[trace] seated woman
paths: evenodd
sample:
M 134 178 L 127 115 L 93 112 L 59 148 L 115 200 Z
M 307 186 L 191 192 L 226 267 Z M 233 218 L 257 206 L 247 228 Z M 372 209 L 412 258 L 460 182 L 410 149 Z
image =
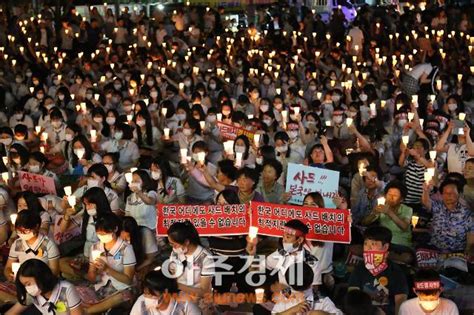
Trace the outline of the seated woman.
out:
M 274 159 L 272 160 L 268 160 L 263 163 L 263 168 L 262 175 L 257 187 L 256 191 L 260 193 L 263 197 L 265 201 L 271 203 L 280 204 L 284 203 L 289 199 L 289 195 L 285 193 L 285 189 L 283 185 L 278 182 L 279 179 L 283 171 L 283 167 L 281 163 Z
M 140 226 L 144 226 L 155 232 L 157 219 L 156 212 L 157 193 L 153 185 L 153 183 L 147 171 L 143 170 L 138 170 L 133 173 L 132 182 L 128 185 L 132 193 L 127 198 L 125 209 L 125 214 L 134 218 Z
M 48 165 L 49 161 L 43 153 L 39 152 L 32 152 L 29 157 L 29 161 L 27 167 L 29 173 L 38 174 L 43 176 L 50 177 L 54 179 L 55 186 L 57 194 L 61 196 L 63 195 L 62 187 L 60 182 L 56 174 L 51 171 L 46 169 L 46 165 Z
M 10 249 L 9 256 L 4 269 L 4 277 L 11 283 L 3 283 L 0 293 L 0 301 L 4 302 L 11 301 L 15 301 L 15 289 L 12 285 L 14 278 L 13 266 L 18 267 L 17 263 L 21 264 L 30 259 L 37 258 L 48 264 L 53 274 L 59 275 L 59 251 L 55 243 L 46 236 L 40 233 L 41 218 L 35 211 L 21 211 L 18 215 L 15 224 L 16 232 L 19 238 L 14 241 Z
M 166 159 L 162 158 L 157 158 L 152 161 L 150 168 L 151 174 L 152 179 L 158 184 L 156 184 L 158 195 L 158 202 L 162 204 L 185 204 L 185 190 L 181 180 L 177 177 L 175 177 L 172 171 L 169 163 Z
M 158 248 L 156 238 L 153 232 L 148 228 L 143 226 L 139 226 L 133 217 L 123 217 L 122 222 L 122 227 L 120 235 L 121 238 L 132 245 L 135 255 L 137 263 L 136 272 L 140 275 L 145 275 L 145 270 L 150 270 L 153 266 L 154 260 L 158 253 Z
M 375 206 L 372 212 L 365 217 L 362 221 L 363 224 L 368 225 L 378 221 L 379 224 L 389 229 L 392 233 L 392 238 L 390 250 L 390 258 L 395 261 L 405 263 L 411 263 L 414 258 L 412 246 L 412 233 L 410 225 L 413 212 L 412 208 L 409 207 L 402 203 L 407 193 L 406 189 L 402 183 L 397 181 L 392 181 L 386 185 L 384 190 L 385 196 L 385 203 Z
M 129 302 L 133 299 L 131 291 L 134 280 L 136 260 L 132 245 L 120 238 L 118 234 L 120 229 L 120 220 L 115 214 L 105 214 L 98 219 L 95 226 L 96 232 L 99 242 L 94 244 L 91 248 L 89 259 L 89 268 L 87 278 L 93 285 L 94 291 L 79 288 L 80 295 L 86 292 L 91 293 L 95 293 L 95 299 L 91 300 L 87 300 L 87 305 L 86 309 L 87 313 L 99 313 L 104 312 L 125 302 Z
M 30 259 L 22 264 L 17 273 L 16 284 L 17 297 L 18 301 L 5 315 L 10 315 L 21 314 L 27 311 L 32 303 L 41 314 L 50 314 L 52 307 L 56 314 L 82 315 L 83 313 L 81 300 L 74 286 L 70 283 L 57 278 L 46 263 L 38 259 Z
M 155 314 L 170 315 L 178 314 L 187 315 L 200 315 L 201 311 L 197 306 L 188 299 L 180 301 L 176 298 L 180 291 L 176 279 L 168 277 L 160 270 L 154 270 L 156 271 L 151 271 L 146 275 L 142 285 L 143 289 L 143 294 L 139 296 L 132 309 L 129 315 L 151 315 Z

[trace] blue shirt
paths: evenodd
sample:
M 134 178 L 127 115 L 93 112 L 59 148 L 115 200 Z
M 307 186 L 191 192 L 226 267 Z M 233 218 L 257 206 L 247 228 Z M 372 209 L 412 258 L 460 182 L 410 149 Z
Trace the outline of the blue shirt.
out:
M 467 243 L 467 233 L 474 233 L 474 225 L 472 219 L 470 210 L 466 206 L 459 202 L 458 202 L 454 210 L 448 210 L 442 201 L 438 200 L 431 200 L 432 207 L 431 209 L 433 214 L 431 228 L 432 228 L 431 239 L 431 243 L 443 252 L 456 252 L 465 250 Z

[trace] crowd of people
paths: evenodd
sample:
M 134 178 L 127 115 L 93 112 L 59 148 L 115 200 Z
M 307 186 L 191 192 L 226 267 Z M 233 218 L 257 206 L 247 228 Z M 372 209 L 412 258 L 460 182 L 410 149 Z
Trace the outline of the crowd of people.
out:
M 225 14 L 225 9 L 184 5 L 173 10 L 155 10 L 150 13 L 126 7 L 118 13 L 107 6 L 91 6 L 83 17 L 70 4 L 61 12 L 45 6 L 35 13 L 27 7 L 0 11 L 0 237 L 3 276 L 0 283 L 0 310 L 7 314 L 217 314 L 241 309 L 258 314 L 459 314 L 458 305 L 441 296 L 448 283 L 474 284 L 472 275 L 474 252 L 474 149 L 472 123 L 474 116 L 474 80 L 472 8 L 425 3 L 422 7 L 361 7 L 354 22 L 346 21 L 342 8 L 334 9 L 327 24 L 309 7 L 280 4 L 256 10 L 247 28 L 239 28 Z M 336 171 L 339 175 L 339 190 L 333 201 L 337 209 L 350 209 L 352 239 L 350 245 L 307 240 L 308 226 L 298 219 L 287 221 L 281 237 L 229 235 L 202 237 L 190 221 L 172 223 L 165 238 L 157 235 L 157 205 L 221 205 L 246 204 L 252 201 L 285 204 L 292 198 L 285 181 L 289 163 Z M 52 194 L 27 191 L 19 178 L 24 172 L 52 178 Z M 302 206 L 324 208 L 325 202 L 320 192 L 307 193 Z M 230 140 L 223 134 L 220 122 L 243 131 Z M 220 276 L 222 257 L 236 276 Z M 253 284 L 257 269 L 264 275 L 264 282 Z M 242 303 L 234 299 L 240 293 L 252 293 Z M 252 258 L 252 264 L 244 264 L 243 256 Z

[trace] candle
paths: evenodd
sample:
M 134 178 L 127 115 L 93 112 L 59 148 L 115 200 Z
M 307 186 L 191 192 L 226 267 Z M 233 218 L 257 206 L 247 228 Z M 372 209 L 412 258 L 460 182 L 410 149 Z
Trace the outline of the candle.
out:
M 187 159 L 188 149 L 186 148 L 181 148 L 180 151 L 181 158 L 181 162 L 182 164 L 186 164 L 187 163 Z
M 464 121 L 466 116 L 466 114 L 462 112 L 460 113 L 459 114 L 459 118 L 458 116 L 459 120 Z
M 300 111 L 300 107 L 294 107 L 294 110 L 293 108 L 295 116 L 297 116 L 298 115 Z
M 251 240 L 255 239 L 257 236 L 258 231 L 258 227 L 252 226 L 249 227 L 249 231 L 248 235 L 250 239 Z
M 99 250 L 92 250 L 91 255 L 92 260 L 94 261 L 100 257 L 101 255 L 101 251 Z
M 125 178 L 128 184 L 130 184 L 131 183 L 133 178 L 133 174 L 130 172 L 129 172 L 125 174 Z
M 2 160 L 5 166 L 6 165 L 8 164 L 8 157 L 7 156 L 3 156 L 2 159 Z
M 260 136 L 262 135 L 258 134 L 255 134 L 254 137 L 254 141 L 256 146 L 258 147 L 260 142 Z
M 169 139 L 170 133 L 170 128 L 165 128 L 163 129 L 164 133 L 164 137 L 165 139 Z
M 96 142 L 97 138 L 97 130 L 93 129 L 92 128 L 90 132 L 91 136 L 91 142 Z
M 198 155 L 198 159 L 199 163 L 201 163 L 203 165 L 205 161 L 205 152 L 198 152 L 197 155 Z
M 7 182 L 9 178 L 9 173 L 7 172 L 3 172 L 2 174 L 2 178 L 4 182 Z
M 205 129 L 205 125 L 207 123 L 204 121 L 200 121 L 200 124 L 201 130 Z
M 43 132 L 41 135 L 41 141 L 46 142 L 48 139 L 48 134 L 47 132 Z
M 263 303 L 264 301 L 264 289 L 260 288 L 259 289 L 255 289 L 256 303 L 259 304 Z
M 353 118 L 346 118 L 346 123 L 348 127 L 352 125 L 353 121 Z
M 409 136 L 402 136 L 402 141 L 405 146 L 408 144 L 409 140 Z
M 11 214 L 10 217 L 10 219 L 13 225 L 15 225 L 16 220 L 17 218 L 17 214 Z
M 331 126 L 331 121 L 330 120 L 326 120 L 325 123 L 326 126 L 329 127 Z
M 414 113 L 413 112 L 409 112 L 408 115 L 408 119 L 410 123 L 412 121 L 414 117 Z
M 12 265 L 12 271 L 14 275 L 15 279 L 16 277 L 16 275 L 21 265 L 19 262 L 13 262 Z
M 370 106 L 370 111 L 372 116 L 375 116 L 376 114 L 376 105 L 375 103 L 371 103 Z
M 243 153 L 241 152 L 236 152 L 236 157 L 235 166 L 240 168 L 242 165 L 242 161 Z
M 40 134 L 41 130 L 41 126 L 36 126 L 35 129 L 36 133 L 39 134 Z
M 76 197 L 73 195 L 71 195 L 67 197 L 68 203 L 71 207 L 75 207 L 76 203 Z
M 66 196 L 70 196 L 72 193 L 72 187 L 70 186 L 66 186 L 65 188 L 64 186 L 64 191 Z
M 127 115 L 127 121 L 130 123 L 132 121 L 133 117 L 133 116 L 134 115 L 131 114 Z
M 385 197 L 379 197 L 377 200 L 377 204 L 378 206 L 383 205 L 385 205 Z
M 233 150 L 234 142 L 233 140 L 229 140 L 225 142 L 224 143 L 224 149 L 227 154 L 233 154 Z
M 438 79 L 437 81 L 436 79 L 436 86 L 438 90 L 441 90 L 442 86 L 442 80 Z
M 161 110 L 162 115 L 165 116 L 166 116 L 168 109 L 165 107 L 164 106 Z
M 429 153 L 430 158 L 431 160 L 435 160 L 435 159 L 437 155 L 437 151 L 435 150 L 431 150 Z
M 217 113 L 216 116 L 218 121 L 222 121 L 222 113 Z
M 283 120 L 284 124 L 286 122 L 288 117 L 288 113 L 287 110 L 283 110 L 281 113 Z
M 413 228 L 415 228 L 419 220 L 419 217 L 414 215 L 413 215 L 411 219 L 411 221 Z

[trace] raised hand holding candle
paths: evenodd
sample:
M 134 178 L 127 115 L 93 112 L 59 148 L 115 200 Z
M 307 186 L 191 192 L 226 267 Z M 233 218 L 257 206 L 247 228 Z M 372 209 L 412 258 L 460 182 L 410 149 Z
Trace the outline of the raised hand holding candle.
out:
M 66 196 L 71 196 L 72 192 L 72 187 L 70 186 L 66 186 L 65 188 L 64 186 L 64 191 Z
M 419 217 L 414 215 L 413 215 L 411 219 L 411 221 L 413 228 L 415 228 L 419 220 Z
M 11 214 L 10 217 L 10 221 L 11 221 L 13 225 L 15 225 L 17 217 L 17 214 Z
M 187 162 L 187 158 L 188 150 L 187 148 L 183 148 L 181 149 L 180 150 L 181 160 L 181 164 L 186 164 Z
M 242 152 L 236 152 L 236 155 L 235 166 L 239 168 L 242 166 L 242 162 L 243 154 Z
M 21 265 L 19 262 L 13 262 L 12 265 L 12 271 L 14 275 L 15 279 L 17 274 L 17 273 Z
M 258 233 L 258 227 L 252 226 L 250 226 L 249 229 L 249 233 L 248 235 L 250 240 L 252 240 L 256 238 Z
M 409 143 L 409 136 L 402 136 L 402 141 L 405 146 Z
M 72 208 L 75 207 L 76 203 L 76 197 L 73 195 L 67 197 L 68 203 Z
M 170 128 L 165 128 L 163 129 L 164 133 L 164 138 L 168 140 L 170 137 Z
M 125 178 L 128 184 L 130 184 L 131 183 L 133 178 L 133 174 L 130 172 L 129 172 L 125 174 Z
M 385 205 L 385 197 L 379 197 L 377 200 L 377 205 Z

